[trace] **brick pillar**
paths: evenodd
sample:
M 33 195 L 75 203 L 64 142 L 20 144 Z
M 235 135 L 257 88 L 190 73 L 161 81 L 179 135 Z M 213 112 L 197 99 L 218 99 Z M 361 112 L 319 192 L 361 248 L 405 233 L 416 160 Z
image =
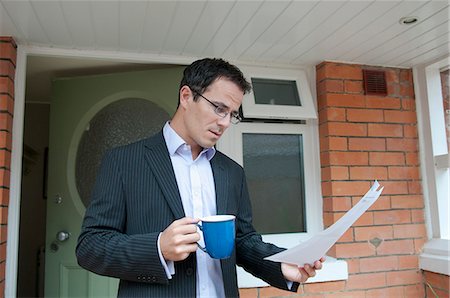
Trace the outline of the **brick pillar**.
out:
M 12 137 L 12 125 L 14 102 L 14 84 L 16 61 L 16 45 L 14 41 L 11 37 L 0 37 L 0 297 L 4 297 L 5 279 L 6 246 L 7 236 L 8 210 L 9 200 L 10 172 Z
M 375 178 L 385 187 L 382 197 L 350 228 L 330 251 L 329 255 L 346 260 L 349 265 L 349 278 L 343 287 L 342 292 L 350 291 L 355 294 L 391 297 L 424 297 L 424 288 L 418 264 L 418 255 L 426 239 L 424 219 L 424 204 L 422 194 L 419 166 L 416 112 L 412 76 L 412 71 L 408 69 L 385 68 L 327 62 L 323 62 L 316 67 L 320 131 L 321 168 L 324 217 L 325 228 L 330 226 L 355 204 L 368 189 Z M 388 95 L 384 97 L 364 95 L 362 68 L 378 69 L 386 71 Z

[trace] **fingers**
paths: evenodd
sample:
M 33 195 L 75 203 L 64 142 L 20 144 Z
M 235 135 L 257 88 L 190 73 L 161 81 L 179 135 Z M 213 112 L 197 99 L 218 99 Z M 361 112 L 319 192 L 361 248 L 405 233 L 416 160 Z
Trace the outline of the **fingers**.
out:
M 189 217 L 185 217 L 174 221 L 169 227 L 176 228 L 190 227 L 191 228 L 196 229 L 196 225 L 195 224 L 199 222 L 199 219 L 194 219 Z
M 179 246 L 177 245 L 194 244 L 201 239 L 199 234 L 195 229 L 194 231 L 185 233 L 175 234 L 174 233 L 172 241 L 174 245 Z
M 310 277 L 314 277 L 316 274 L 316 269 L 308 264 L 304 266 L 303 269 L 306 273 L 308 278 Z
M 177 261 L 183 260 L 187 258 L 191 252 L 195 252 L 197 248 L 197 244 L 196 242 L 200 240 L 200 236 L 197 232 L 197 226 L 195 225 L 199 220 L 186 217 L 175 221 L 171 224 L 161 233 L 160 240 L 160 246 L 161 252 L 163 256 L 166 260 Z
M 296 282 L 302 283 L 306 282 L 309 277 L 308 273 L 307 272 L 304 268 L 305 267 L 298 267 L 298 270 L 300 274 L 300 279 Z
M 323 265 L 322 264 L 323 261 L 317 261 L 314 263 L 314 267 L 317 271 L 318 270 L 322 269 Z
M 302 283 L 306 282 L 310 277 L 314 277 L 316 274 L 316 270 L 311 266 L 307 264 L 303 267 L 298 267 L 298 272 L 299 274 L 297 275 L 298 277 L 296 281 Z
M 172 224 L 173 225 L 179 225 L 194 224 L 199 222 L 199 219 L 196 219 L 188 217 L 185 217 L 174 221 Z
M 299 267 L 299 270 L 301 274 L 303 282 L 307 280 L 308 278 L 316 276 L 316 270 L 321 270 L 323 266 L 322 264 L 325 260 L 325 257 L 322 257 L 321 259 L 315 262 L 314 261 L 314 266 L 307 264 L 306 263 L 304 267 Z

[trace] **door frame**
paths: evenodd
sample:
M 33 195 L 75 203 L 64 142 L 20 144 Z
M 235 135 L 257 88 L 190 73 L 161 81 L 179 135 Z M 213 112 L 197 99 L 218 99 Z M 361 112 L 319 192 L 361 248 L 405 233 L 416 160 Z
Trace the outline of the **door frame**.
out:
M 104 60 L 113 62 L 144 63 L 184 64 L 187 65 L 198 59 L 195 57 L 184 57 L 122 52 L 90 50 L 84 50 L 53 48 L 41 46 L 35 46 L 23 45 L 17 42 L 17 49 L 16 70 L 14 84 L 15 95 L 14 102 L 14 112 L 13 119 L 10 187 L 10 196 L 8 210 L 7 243 L 6 253 L 5 284 L 5 297 L 16 297 L 17 293 L 18 265 L 19 239 L 22 171 L 22 155 L 25 108 L 25 95 L 27 60 L 28 56 L 42 56 L 58 58 L 76 58 L 100 60 Z

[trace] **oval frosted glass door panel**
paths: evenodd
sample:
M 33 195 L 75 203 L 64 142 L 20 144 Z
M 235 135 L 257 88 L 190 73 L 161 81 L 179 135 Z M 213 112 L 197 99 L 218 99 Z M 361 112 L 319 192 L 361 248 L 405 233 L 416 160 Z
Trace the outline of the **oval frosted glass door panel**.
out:
M 305 211 L 304 162 L 303 149 L 303 139 L 301 134 L 269 134 L 243 133 L 243 160 L 253 211 L 253 220 L 255 227 L 259 233 L 268 234 L 297 232 L 306 232 Z
M 169 118 L 168 113 L 156 104 L 148 100 L 136 98 L 127 98 L 119 100 L 108 105 L 98 112 L 92 119 L 82 136 L 77 150 L 75 174 L 77 189 L 84 206 L 88 205 L 99 165 L 103 156 L 108 149 L 119 146 L 128 144 L 138 140 L 146 138 L 158 132 Z

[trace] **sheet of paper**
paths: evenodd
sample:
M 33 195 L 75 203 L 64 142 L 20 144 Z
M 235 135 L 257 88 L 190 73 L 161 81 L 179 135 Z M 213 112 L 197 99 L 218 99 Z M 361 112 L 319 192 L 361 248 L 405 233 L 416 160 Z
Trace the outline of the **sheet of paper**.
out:
M 327 252 L 334 244 L 345 232 L 378 198 L 383 190 L 384 187 L 377 191 L 380 185 L 376 180 L 369 190 L 356 205 L 352 208 L 341 218 L 328 228 L 309 239 L 292 248 L 265 258 L 267 260 L 292 264 L 299 266 L 303 266 L 306 264 L 312 264 L 317 260 L 324 256 Z

